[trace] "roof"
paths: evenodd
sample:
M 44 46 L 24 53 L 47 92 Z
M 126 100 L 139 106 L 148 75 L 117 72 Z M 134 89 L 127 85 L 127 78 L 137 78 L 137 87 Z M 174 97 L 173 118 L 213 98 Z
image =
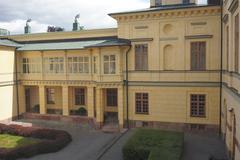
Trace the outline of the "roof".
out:
M 22 45 L 13 41 L 12 41 L 8 39 L 0 39 L 0 46 L 14 47 L 21 47 Z
M 88 40 L 75 41 L 57 42 L 46 42 L 31 43 L 25 44 L 21 47 L 16 50 L 21 51 L 36 51 L 53 50 L 69 50 L 80 49 L 84 49 L 98 47 L 118 46 L 125 46 L 130 45 L 130 41 L 124 39 L 120 39 L 116 38 L 117 39 L 106 39 Z
M 146 12 L 152 12 L 161 11 L 168 10 L 185 9 L 189 9 L 194 8 L 205 7 L 218 6 L 220 5 L 210 4 L 178 4 L 174 5 L 167 5 L 161 6 L 150 8 L 143 9 L 139 10 L 129 11 L 114 13 L 110 13 L 109 15 L 111 16 L 125 14 L 137 13 Z

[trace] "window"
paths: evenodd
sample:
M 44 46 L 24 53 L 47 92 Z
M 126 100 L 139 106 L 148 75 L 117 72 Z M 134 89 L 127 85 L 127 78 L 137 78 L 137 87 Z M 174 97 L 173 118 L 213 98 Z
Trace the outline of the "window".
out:
M 191 117 L 205 117 L 206 115 L 206 95 L 202 94 L 192 94 L 191 97 Z
M 46 73 L 55 74 L 59 74 L 64 73 L 64 58 L 62 57 L 48 57 L 44 58 L 44 65 L 45 71 Z
M 104 58 L 104 74 L 115 74 L 116 72 L 116 59 L 115 55 L 105 55 Z
M 183 0 L 183 4 L 189 4 L 190 2 L 190 0 Z
M 53 88 L 48 88 L 46 89 L 47 95 L 47 104 L 55 104 L 55 89 Z
M 148 93 L 136 93 L 135 96 L 135 102 L 136 114 L 148 114 L 149 110 Z
M 191 45 L 191 70 L 197 70 L 195 71 L 201 70 L 205 70 L 206 68 L 206 42 L 192 42 Z
M 37 73 L 41 73 L 41 67 L 40 58 L 23 58 L 22 61 L 22 73 L 27 74 Z
M 235 18 L 235 72 L 239 72 L 239 14 L 237 14 L 237 16 Z
M 97 57 L 95 55 L 93 58 L 93 71 L 96 75 L 97 71 Z
M 89 57 L 68 57 L 68 72 L 71 73 L 89 73 Z
M 83 88 L 76 88 L 75 91 L 75 105 L 85 105 L 85 89 Z
M 117 89 L 108 89 L 106 90 L 107 98 L 107 106 L 112 107 L 118 106 L 117 97 L 118 96 Z
M 140 45 L 135 45 L 135 70 L 139 71 L 148 70 L 148 45 L 146 44 L 138 44 Z

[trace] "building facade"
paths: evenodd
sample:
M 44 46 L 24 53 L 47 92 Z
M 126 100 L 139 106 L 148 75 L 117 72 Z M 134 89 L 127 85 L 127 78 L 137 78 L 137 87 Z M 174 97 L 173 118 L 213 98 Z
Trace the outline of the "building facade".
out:
M 76 31 L 70 32 L 46 33 L 14 35 L 1 37 L 0 44 L 0 62 L 5 65 L 0 70 L 1 74 L 0 101 L 1 107 L 0 120 L 4 120 L 31 112 L 33 116 L 45 115 L 50 116 L 57 115 L 63 117 L 85 117 L 93 121 L 98 128 L 114 124 L 120 128 L 129 127 L 140 127 L 144 126 L 180 130 L 209 131 L 222 131 L 230 157 L 236 160 L 240 157 L 239 116 L 240 111 L 238 107 L 239 101 L 238 87 L 239 57 L 239 8 L 238 0 L 225 0 L 222 8 L 217 2 L 209 0 L 209 4 L 203 5 L 198 5 L 195 0 L 176 0 L 172 1 L 162 0 L 151 0 L 150 8 L 142 10 L 108 14 L 118 22 L 118 28 Z
M 223 22 L 223 63 L 222 97 L 222 102 L 221 111 L 222 109 L 221 118 L 221 127 L 224 139 L 225 139 L 228 152 L 230 158 L 235 159 L 235 160 L 240 159 L 240 110 L 239 106 L 240 102 L 239 93 L 239 83 L 240 85 L 239 76 L 239 19 L 240 10 L 239 5 L 239 1 L 235 0 L 225 0 L 223 3 L 223 14 L 222 18 Z

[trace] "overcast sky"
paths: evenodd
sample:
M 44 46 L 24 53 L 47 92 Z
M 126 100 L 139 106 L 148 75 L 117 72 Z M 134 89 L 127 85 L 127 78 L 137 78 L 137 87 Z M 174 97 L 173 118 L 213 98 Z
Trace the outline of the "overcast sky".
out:
M 107 15 L 108 13 L 147 8 L 150 4 L 149 0 L 0 0 L 0 28 L 8 29 L 12 34 L 19 34 L 23 33 L 23 29 L 25 25 L 26 19 L 30 18 L 34 21 L 31 22 L 32 31 L 33 33 L 42 32 L 46 32 L 47 26 L 51 25 L 63 27 L 67 30 L 71 30 L 73 21 L 76 14 L 81 13 L 80 24 L 87 29 L 100 28 L 108 28 L 117 26 L 116 21 Z M 203 3 L 207 0 L 198 0 Z

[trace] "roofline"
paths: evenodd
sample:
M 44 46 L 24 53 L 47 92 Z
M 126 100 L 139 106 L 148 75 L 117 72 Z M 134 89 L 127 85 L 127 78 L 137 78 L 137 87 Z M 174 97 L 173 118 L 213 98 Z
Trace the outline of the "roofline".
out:
M 101 31 L 114 30 L 118 29 L 115 27 L 111 27 L 113 28 L 104 28 L 94 29 L 90 29 L 75 31 L 69 31 L 53 32 L 49 32 L 35 33 L 23 34 L 25 33 L 20 34 L 16 34 L 4 36 L 2 37 L 11 37 L 9 38 L 13 37 L 26 36 L 30 36 L 45 35 L 59 35 L 69 33 L 78 33 L 83 32 L 81 33 L 86 32 L 90 32 Z
M 117 36 L 107 36 L 105 37 L 93 37 L 83 38 L 79 38 L 63 39 L 59 39 L 43 40 L 38 40 L 22 41 L 14 41 L 16 42 L 20 44 L 27 44 L 42 43 L 56 43 L 60 42 L 58 43 L 65 42 L 71 42 L 80 41 L 84 41 L 89 40 L 87 41 L 96 40 L 111 39 L 117 38 Z M 8 39 L 13 41 L 15 40 L 10 39 Z
M 118 12 L 116 13 L 109 13 L 108 15 L 112 17 L 113 16 L 121 15 L 126 14 L 142 13 L 151 12 L 156 12 L 160 11 L 173 10 L 188 9 L 196 8 L 211 7 L 215 7 L 219 6 L 220 8 L 220 5 L 211 5 L 209 4 L 205 5 L 199 5 L 181 6 L 180 8 L 178 4 L 178 7 L 172 8 L 167 8 L 172 5 L 169 5 L 165 8 L 156 7 L 148 8 L 153 10 L 143 10 L 141 11 L 142 10 L 135 11 Z
M 83 50 L 97 48 L 112 47 L 117 47 L 130 46 L 130 44 L 124 44 L 120 45 L 113 45 L 99 46 L 93 46 L 81 48 L 66 49 L 48 49 L 34 50 L 17 50 L 17 52 L 29 52 L 33 51 L 37 52 L 46 51 L 61 51 L 70 50 L 68 51 L 73 50 L 71 51 L 76 50 Z M 14 48 L 18 48 L 20 47 L 16 47 Z

